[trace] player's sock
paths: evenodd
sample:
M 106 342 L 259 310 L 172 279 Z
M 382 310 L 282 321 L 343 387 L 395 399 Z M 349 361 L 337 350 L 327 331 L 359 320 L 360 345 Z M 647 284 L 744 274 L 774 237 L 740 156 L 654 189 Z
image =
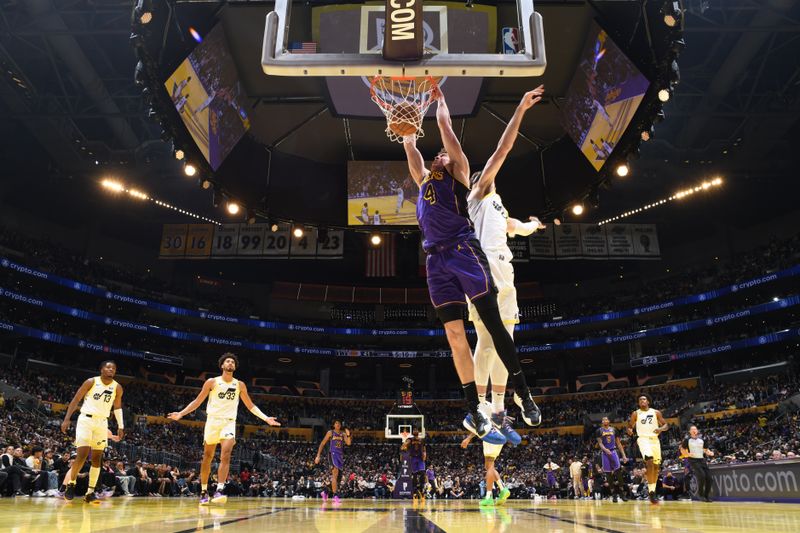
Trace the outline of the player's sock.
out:
M 87 493 L 94 492 L 95 487 L 99 478 L 100 472 L 100 467 L 91 466 L 89 472 L 89 487 Z
M 480 404 L 482 404 L 486 402 L 486 398 L 487 394 L 485 392 L 483 393 L 478 392 L 478 400 Z
M 472 412 L 477 410 L 479 404 L 479 400 L 476 385 L 474 381 L 469 382 L 461 385 L 463 390 L 468 411 Z
M 504 394 L 493 392 L 492 395 L 492 404 L 494 413 L 502 413 L 505 409 L 504 398 Z
M 657 483 L 648 483 L 648 491 L 651 493 L 655 493 L 656 489 Z
M 207 492 L 207 489 L 208 485 L 206 484 L 201 484 L 201 492 Z

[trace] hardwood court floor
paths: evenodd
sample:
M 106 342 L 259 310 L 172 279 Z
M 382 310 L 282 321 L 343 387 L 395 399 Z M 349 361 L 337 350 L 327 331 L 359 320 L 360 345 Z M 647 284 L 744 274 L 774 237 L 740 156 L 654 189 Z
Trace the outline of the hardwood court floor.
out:
M 618 503 L 586 501 L 531 502 L 527 501 L 509 501 L 505 506 L 490 510 L 480 510 L 476 501 L 430 501 L 416 510 L 410 501 L 344 500 L 339 507 L 314 501 L 297 502 L 281 499 L 231 498 L 225 506 L 198 507 L 196 499 L 116 498 L 92 507 L 77 499 L 71 503 L 53 499 L 22 499 L 2 498 L 0 502 L 0 531 L 13 533 L 98 532 L 157 532 L 181 533 L 195 531 L 321 532 L 412 533 L 456 532 L 460 533 L 533 531 L 610 533 L 673 532 L 716 533 L 720 532 L 785 533 L 800 531 L 800 505 L 791 504 L 663 502 L 656 508 L 645 502 Z

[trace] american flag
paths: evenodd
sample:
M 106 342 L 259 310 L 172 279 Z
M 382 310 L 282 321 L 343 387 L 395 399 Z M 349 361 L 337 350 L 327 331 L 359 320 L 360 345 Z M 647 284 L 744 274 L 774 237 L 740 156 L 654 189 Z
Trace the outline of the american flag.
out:
M 317 53 L 317 42 L 290 42 L 288 50 L 290 53 L 301 54 L 313 54 Z
M 395 238 L 394 234 L 383 234 L 380 246 L 374 246 L 368 243 L 368 249 L 366 255 L 366 277 L 392 277 L 396 275 L 396 261 Z

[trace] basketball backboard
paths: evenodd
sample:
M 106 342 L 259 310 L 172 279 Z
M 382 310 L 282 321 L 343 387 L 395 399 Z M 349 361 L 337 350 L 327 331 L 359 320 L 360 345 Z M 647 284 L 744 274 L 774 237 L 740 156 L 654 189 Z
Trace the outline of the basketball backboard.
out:
M 356 53 L 291 54 L 288 50 L 291 4 L 288 0 L 276 0 L 275 10 L 267 14 L 262 51 L 262 68 L 265 74 L 279 76 L 450 76 L 477 77 L 530 77 L 543 75 L 546 67 L 546 59 L 542 16 L 534 11 L 533 0 L 517 0 L 520 50 L 517 54 L 490 53 L 452 53 L 445 47 L 426 46 L 421 60 L 408 62 L 389 61 L 374 51 L 381 50 L 377 42 L 371 47 L 368 43 Z M 369 17 L 364 17 L 367 27 L 360 33 L 369 35 Z M 378 13 L 383 6 L 363 6 Z M 446 6 L 428 6 L 441 10 L 447 10 Z

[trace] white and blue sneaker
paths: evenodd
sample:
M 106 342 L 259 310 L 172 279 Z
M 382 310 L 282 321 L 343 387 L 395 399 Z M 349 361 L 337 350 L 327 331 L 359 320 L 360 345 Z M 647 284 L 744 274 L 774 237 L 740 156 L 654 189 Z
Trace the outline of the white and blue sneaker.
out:
M 480 411 L 467 414 L 463 421 L 464 428 L 474 434 L 482 440 L 491 444 L 502 445 L 506 443 L 506 438 L 497 430 L 493 426 L 490 420 Z M 476 417 L 478 421 L 477 426 L 475 422 Z
M 518 446 L 521 442 L 522 438 L 514 429 L 510 423 L 514 420 L 507 416 L 507 412 L 505 410 L 499 413 L 492 414 L 491 419 L 493 424 L 507 440 L 507 443 L 514 447 Z

